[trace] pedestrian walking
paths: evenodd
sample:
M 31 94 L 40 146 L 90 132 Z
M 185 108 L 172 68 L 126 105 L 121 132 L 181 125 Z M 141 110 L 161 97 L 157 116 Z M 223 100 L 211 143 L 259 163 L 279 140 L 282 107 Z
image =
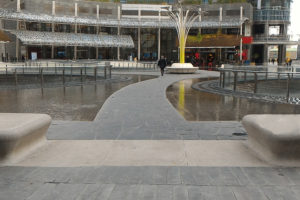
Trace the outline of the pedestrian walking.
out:
M 161 76 L 165 75 L 164 74 L 164 70 L 167 65 L 167 62 L 165 58 L 163 57 L 165 56 L 161 56 L 161 58 L 158 62 L 158 66 L 160 67 L 161 71 Z

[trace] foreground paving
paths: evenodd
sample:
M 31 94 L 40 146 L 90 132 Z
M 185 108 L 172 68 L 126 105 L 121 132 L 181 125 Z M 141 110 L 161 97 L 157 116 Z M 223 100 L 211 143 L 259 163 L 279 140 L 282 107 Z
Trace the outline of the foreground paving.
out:
M 300 168 L 250 168 L 230 167 L 226 168 L 212 167 L 127 167 L 87 167 L 65 168 L 8 167 L 0 167 L 0 199 L 22 199 L 35 200 L 47 199 L 51 200 L 56 199 L 81 199 L 122 200 L 145 199 L 179 200 L 214 199 L 242 200 L 245 199 L 258 200 L 281 199 L 295 200 L 300 198 Z

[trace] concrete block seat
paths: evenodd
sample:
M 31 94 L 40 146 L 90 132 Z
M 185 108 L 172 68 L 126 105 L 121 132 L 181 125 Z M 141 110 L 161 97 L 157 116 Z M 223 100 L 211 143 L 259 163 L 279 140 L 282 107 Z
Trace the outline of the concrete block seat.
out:
M 27 114 L 5 113 L 0 113 L 0 163 L 17 158 L 31 151 L 42 144 L 46 139 L 45 135 L 49 126 L 51 122 L 51 116 L 44 114 Z
M 285 160 L 300 160 L 300 115 L 267 115 L 247 115 L 242 119 L 242 123 L 246 130 L 248 134 L 248 144 L 250 148 L 260 155 L 259 156 L 268 161 Z

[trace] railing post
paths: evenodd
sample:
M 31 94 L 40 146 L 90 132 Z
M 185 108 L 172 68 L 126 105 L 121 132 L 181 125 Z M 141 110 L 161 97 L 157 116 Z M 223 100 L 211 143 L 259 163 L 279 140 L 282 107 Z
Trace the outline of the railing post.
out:
M 73 67 L 71 63 L 71 77 L 72 79 L 73 71 Z
M 288 74 L 287 81 L 287 92 L 286 96 L 287 102 L 289 102 L 290 90 L 290 75 L 288 72 L 287 76 Z
M 265 80 L 268 80 L 268 72 L 266 72 L 265 76 Z
M 42 88 L 44 83 L 43 74 L 43 69 L 41 69 L 41 71 L 39 72 L 41 72 L 40 76 L 41 80 L 41 86 Z
M 111 66 L 110 64 L 109 69 L 109 79 L 111 79 L 111 78 L 112 64 Z
M 220 71 L 219 83 L 219 87 L 221 87 L 222 81 L 223 71 Z
M 247 80 L 247 72 L 245 70 L 244 75 L 244 82 L 248 81 Z
M 83 82 L 83 77 L 82 68 L 80 68 L 80 71 L 81 83 Z
M 236 91 L 237 79 L 237 73 L 238 72 L 234 71 L 234 86 L 233 90 Z
M 6 64 L 6 77 L 8 75 L 8 71 L 7 66 Z
M 55 65 L 55 77 L 57 75 L 57 71 L 56 62 Z
M 225 82 L 226 72 L 224 70 L 223 75 L 223 81 L 222 79 L 223 83 L 223 89 L 225 86 Z
M 107 79 L 107 66 L 105 66 L 104 69 L 104 79 Z
M 95 67 L 94 69 L 94 73 L 95 83 L 97 80 L 97 67 Z
M 257 93 L 257 74 L 258 73 L 254 72 L 254 93 Z
M 15 77 L 15 85 L 17 88 L 18 84 L 18 81 L 17 70 L 16 68 L 14 73 Z
M 63 81 L 63 85 L 65 85 L 65 69 L 63 69 L 62 73 L 63 71 L 63 77 L 62 75 Z

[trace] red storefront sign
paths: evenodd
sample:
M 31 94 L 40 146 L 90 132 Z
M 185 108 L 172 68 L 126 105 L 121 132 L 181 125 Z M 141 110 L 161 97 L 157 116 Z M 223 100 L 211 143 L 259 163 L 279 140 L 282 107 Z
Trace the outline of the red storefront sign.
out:
M 253 40 L 253 37 L 251 36 L 244 36 L 246 37 L 242 37 L 243 44 L 252 44 Z

